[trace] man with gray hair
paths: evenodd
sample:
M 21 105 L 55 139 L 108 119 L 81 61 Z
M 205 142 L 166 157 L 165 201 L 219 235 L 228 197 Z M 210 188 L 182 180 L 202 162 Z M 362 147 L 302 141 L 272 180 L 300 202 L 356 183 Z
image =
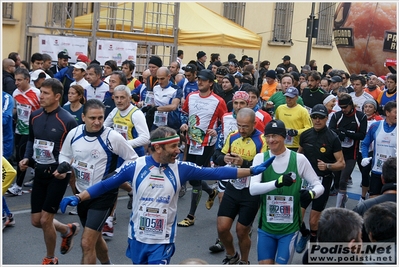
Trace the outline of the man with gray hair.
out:
M 177 86 L 170 81 L 171 75 L 170 70 L 166 67 L 160 67 L 157 71 L 157 78 L 158 84 L 154 86 L 153 91 L 153 99 L 151 102 L 147 102 L 146 105 L 141 110 L 146 113 L 146 117 L 148 126 L 151 130 L 155 129 L 160 126 L 168 126 L 176 130 L 179 130 L 181 125 L 180 118 L 179 104 L 183 95 L 182 93 L 182 89 Z
M 363 220 L 361 216 L 355 212 L 351 210 L 334 207 L 330 207 L 322 211 L 318 225 L 318 229 L 317 238 L 318 244 L 327 243 L 346 242 L 348 243 L 348 247 L 352 247 L 355 243 L 362 243 L 362 234 Z M 309 264 L 313 262 L 309 262 L 308 249 L 303 256 L 302 263 L 305 264 Z
M 131 103 L 131 92 L 129 87 L 125 85 L 117 85 L 113 90 L 112 98 L 113 98 L 116 107 L 109 113 L 104 122 L 104 126 L 112 128 L 121 134 L 127 141 L 129 145 L 133 147 L 138 156 L 145 156 L 145 151 L 144 146 L 149 144 L 150 135 L 148 130 L 143 112 L 136 106 Z M 116 202 L 115 205 L 110 216 L 108 217 L 103 229 L 103 235 L 111 237 L 113 236 L 113 222 L 115 218 L 114 212 L 116 207 Z M 120 187 L 128 192 L 129 200 L 127 208 L 132 209 L 132 189 L 129 183 L 124 183 Z M 118 75 L 119 71 L 114 71 L 111 75 L 110 82 L 114 80 Z M 123 163 L 120 158 L 118 160 L 118 167 Z

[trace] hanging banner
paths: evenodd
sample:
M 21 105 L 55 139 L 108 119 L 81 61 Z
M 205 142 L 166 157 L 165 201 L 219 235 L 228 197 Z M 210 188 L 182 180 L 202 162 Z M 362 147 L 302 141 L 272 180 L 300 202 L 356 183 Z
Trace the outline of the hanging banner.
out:
M 42 35 L 39 35 L 39 53 L 44 53 L 48 54 L 52 57 L 52 61 L 58 61 L 58 53 L 62 51 L 66 51 L 71 58 L 69 61 L 75 63 L 78 55 L 81 54 L 88 55 L 88 40 L 89 39 L 85 38 L 66 36 Z
M 115 60 L 118 66 L 121 66 L 123 61 L 128 60 L 134 61 L 136 64 L 137 47 L 137 43 L 133 42 L 124 41 L 110 40 L 97 40 L 96 60 L 102 65 L 108 60 Z

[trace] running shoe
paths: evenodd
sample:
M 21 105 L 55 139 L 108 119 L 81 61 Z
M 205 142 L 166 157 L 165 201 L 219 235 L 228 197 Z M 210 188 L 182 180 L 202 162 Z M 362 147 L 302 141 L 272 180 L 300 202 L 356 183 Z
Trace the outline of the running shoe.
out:
M 297 242 L 299 243 L 297 243 L 295 248 L 297 253 L 301 253 L 305 250 L 307 243 L 310 239 L 310 234 L 306 235 L 308 236 L 301 236 L 300 240 Z
M 208 199 L 205 204 L 206 208 L 209 210 L 211 209 L 214 203 L 214 200 L 218 194 L 218 193 L 217 189 L 213 189 L 213 192 L 209 195 Z
M 68 224 L 68 226 L 70 229 L 69 234 L 65 236 L 62 236 L 62 241 L 60 250 L 61 254 L 65 254 L 69 252 L 72 249 L 73 245 L 73 238 L 78 234 L 80 227 L 78 223 L 71 223 L 73 224 Z
M 106 222 L 103 227 L 102 231 L 102 235 L 105 236 L 109 237 L 113 237 L 113 232 L 114 228 L 112 224 L 113 223 Z
M 49 258 L 45 257 L 44 259 L 43 257 L 42 265 L 55 265 L 57 264 L 58 266 L 58 259 L 57 257 Z
M 351 185 L 349 186 L 353 185 L 353 181 L 350 177 L 350 179 L 348 179 L 347 184 L 348 186 Z
M 21 196 L 22 194 L 22 187 L 20 187 L 16 184 L 15 184 L 7 190 L 8 193 L 14 196 Z
M 237 251 L 234 256 L 226 255 L 225 259 L 222 262 L 222 264 L 227 265 L 237 264 L 240 260 L 240 257 Z
M 6 226 L 8 227 L 11 226 L 15 226 L 15 221 L 14 216 L 11 212 L 8 216 L 7 214 L 7 222 Z
M 225 249 L 224 245 L 222 243 L 219 238 L 217 238 L 215 244 L 209 247 L 209 250 L 214 253 L 216 253 L 224 251 Z
M 179 221 L 177 225 L 181 227 L 188 227 L 194 225 L 195 219 L 192 220 L 188 218 L 186 218 L 180 222 Z
M 76 207 L 75 205 L 71 211 L 69 211 L 69 215 L 78 215 L 77 209 L 77 205 Z
M 238 265 L 250 265 L 250 263 L 248 260 L 247 262 L 240 260 L 238 263 Z

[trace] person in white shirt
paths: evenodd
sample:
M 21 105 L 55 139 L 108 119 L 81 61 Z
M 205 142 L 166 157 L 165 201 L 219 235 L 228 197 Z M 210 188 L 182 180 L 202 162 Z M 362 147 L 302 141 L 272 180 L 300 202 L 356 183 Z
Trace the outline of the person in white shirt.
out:
M 358 75 L 357 77 L 353 79 L 353 83 L 354 92 L 349 93 L 349 94 L 352 98 L 352 100 L 358 110 L 362 110 L 363 105 L 365 101 L 369 99 L 373 99 L 373 96 L 366 92 L 365 91 L 366 80 L 364 76 Z
M 97 99 L 103 102 L 105 94 L 109 91 L 109 85 L 102 81 L 101 78 L 102 70 L 100 66 L 96 64 L 93 64 L 88 66 L 86 70 L 87 74 L 86 78 L 87 80 L 90 84 L 86 87 L 85 88 L 85 94 L 86 100 L 95 99 Z
M 72 74 L 73 72 L 73 78 L 76 80 L 70 84 L 72 85 L 70 86 L 77 84 L 75 85 L 80 85 L 84 88 L 85 88 L 91 84 L 84 78 L 86 74 L 87 65 L 83 62 L 78 62 L 75 64 L 71 66 L 74 68 Z

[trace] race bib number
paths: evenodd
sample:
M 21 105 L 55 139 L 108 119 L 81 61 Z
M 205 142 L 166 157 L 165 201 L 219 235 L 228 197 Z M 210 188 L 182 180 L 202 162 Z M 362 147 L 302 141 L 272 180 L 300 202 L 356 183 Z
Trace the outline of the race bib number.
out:
M 345 137 L 345 138 L 341 143 L 342 147 L 348 148 L 353 146 L 354 142 L 354 140 L 347 137 Z
M 156 111 L 154 115 L 154 124 L 158 126 L 165 126 L 167 125 L 167 121 L 168 113 L 166 112 L 160 112 Z
M 167 209 L 161 210 L 157 208 L 152 208 L 144 206 L 140 206 L 139 211 L 139 215 L 140 220 L 139 225 L 139 235 L 145 236 L 146 238 L 157 239 L 165 239 L 167 220 Z
M 189 154 L 194 155 L 203 155 L 204 151 L 204 147 L 200 145 L 190 145 L 189 150 Z
M 267 215 L 267 222 L 274 223 L 293 223 L 293 217 L 294 197 L 292 196 L 270 195 L 266 196 L 267 200 L 266 199 Z
M 93 178 L 94 170 L 94 165 L 89 165 L 88 163 L 81 161 L 75 160 L 72 164 L 77 182 L 84 187 L 86 187 L 90 186 L 91 179 Z
M 284 142 L 286 145 L 293 145 L 294 137 L 290 136 L 287 134 L 285 139 Z
M 154 93 L 151 91 L 147 91 L 146 97 L 145 97 L 143 106 L 147 106 L 149 105 L 154 106 L 155 104 L 154 97 Z
M 245 188 L 248 187 L 248 183 L 249 181 L 248 177 L 243 177 L 245 178 L 231 179 L 230 182 L 236 189 L 240 190 Z
M 116 124 L 114 124 L 114 130 L 115 130 L 121 134 L 125 139 L 126 140 L 128 140 L 128 126 L 124 125 Z
M 36 162 L 40 164 L 51 164 L 56 162 L 56 161 L 52 152 L 53 152 L 54 146 L 54 142 L 44 140 L 36 139 L 34 141 L 33 148 L 34 150 L 33 157 Z

